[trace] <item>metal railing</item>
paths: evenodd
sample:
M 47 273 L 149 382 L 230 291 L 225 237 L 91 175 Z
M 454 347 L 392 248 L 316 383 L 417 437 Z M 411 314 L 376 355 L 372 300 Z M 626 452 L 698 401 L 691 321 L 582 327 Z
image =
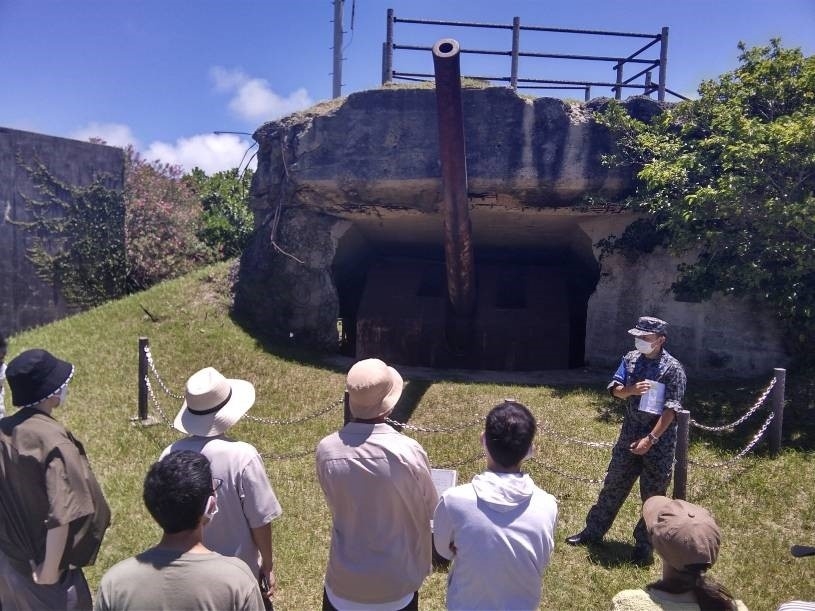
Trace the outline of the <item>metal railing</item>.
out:
M 623 89 L 637 89 L 647 96 L 656 91 L 658 101 L 664 101 L 666 92 L 682 100 L 687 98 L 667 88 L 666 79 L 669 28 L 665 27 L 657 34 L 559 28 L 525 25 L 520 25 L 520 17 L 514 17 L 512 24 L 500 24 L 400 18 L 395 16 L 393 9 L 387 10 L 386 40 L 383 44 L 382 61 L 382 85 L 396 80 L 417 81 L 432 80 L 433 73 L 409 72 L 394 69 L 394 52 L 399 50 L 410 51 L 431 51 L 433 47 L 398 43 L 394 39 L 394 30 L 397 23 L 467 28 L 497 29 L 510 30 L 512 34 L 511 50 L 461 48 L 461 53 L 494 56 L 505 56 L 510 58 L 510 76 L 461 75 L 471 78 L 489 81 L 508 82 L 511 89 L 530 89 L 583 90 L 586 102 L 590 99 L 592 86 L 609 87 L 613 90 L 616 99 L 621 99 Z M 626 57 L 521 51 L 520 40 L 521 32 L 537 32 L 647 39 L 647 43 Z M 521 57 L 529 58 L 612 63 L 615 74 L 615 81 L 597 81 L 539 78 L 523 78 L 519 76 L 519 61 Z M 657 45 L 660 55 L 656 58 L 645 58 L 640 55 Z M 624 72 L 625 66 L 642 67 L 634 74 L 626 78 Z M 657 69 L 657 83 L 652 82 L 652 72 Z

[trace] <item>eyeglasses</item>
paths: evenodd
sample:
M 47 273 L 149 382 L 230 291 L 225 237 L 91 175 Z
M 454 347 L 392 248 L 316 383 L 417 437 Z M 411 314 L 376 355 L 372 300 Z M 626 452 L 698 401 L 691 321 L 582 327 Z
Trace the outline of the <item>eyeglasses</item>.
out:
M 213 478 L 212 481 L 212 489 L 213 493 L 218 491 L 217 490 L 223 485 L 223 480 L 219 478 Z

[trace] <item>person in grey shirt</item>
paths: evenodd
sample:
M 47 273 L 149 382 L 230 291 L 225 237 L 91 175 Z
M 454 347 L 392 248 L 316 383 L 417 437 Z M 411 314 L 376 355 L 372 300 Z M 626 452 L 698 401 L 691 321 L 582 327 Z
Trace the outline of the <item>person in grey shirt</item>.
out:
M 264 603 L 257 580 L 243 560 L 221 555 L 206 548 L 201 541 L 204 526 L 218 510 L 215 493 L 221 482 L 213 479 L 208 459 L 194 451 L 173 452 L 152 466 L 145 479 L 143 497 L 146 507 L 163 531 L 163 536 L 157 545 L 132 558 L 120 562 L 107 571 L 101 581 L 94 607 L 96 611 L 212 609 L 217 610 L 264 610 Z

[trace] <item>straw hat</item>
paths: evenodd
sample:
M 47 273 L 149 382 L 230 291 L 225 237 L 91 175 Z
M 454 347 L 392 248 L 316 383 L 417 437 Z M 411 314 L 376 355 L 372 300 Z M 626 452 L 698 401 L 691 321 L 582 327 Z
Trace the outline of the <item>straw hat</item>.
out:
M 387 366 L 382 360 L 372 358 L 360 361 L 353 365 L 347 374 L 346 387 L 349 398 L 349 407 L 353 417 L 361 419 L 372 419 L 389 414 L 393 410 L 401 395 L 403 388 L 403 379 L 394 368 Z
M 250 382 L 237 379 L 228 379 L 211 366 L 195 372 L 188 380 L 185 389 L 185 400 L 174 422 L 174 427 L 184 433 L 206 437 L 212 437 L 222 434 L 239 420 L 255 402 L 255 388 Z

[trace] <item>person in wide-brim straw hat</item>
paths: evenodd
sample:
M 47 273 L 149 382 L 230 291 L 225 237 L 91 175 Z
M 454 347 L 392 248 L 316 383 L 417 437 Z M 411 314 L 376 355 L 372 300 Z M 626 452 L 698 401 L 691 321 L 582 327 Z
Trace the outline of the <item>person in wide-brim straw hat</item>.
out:
M 217 512 L 203 531 L 203 542 L 206 547 L 223 555 L 238 557 L 246 563 L 254 575 L 262 575 L 265 595 L 270 599 L 275 587 L 271 522 L 283 513 L 269 480 L 261 456 L 253 445 L 228 438 L 225 433 L 243 417 L 255 402 L 255 389 L 250 381 L 226 377 L 213 367 L 207 367 L 196 372 L 186 381 L 184 401 L 174 421 L 174 427 L 190 435 L 174 443 L 164 450 L 162 457 L 174 451 L 190 450 L 201 453 L 209 459 L 216 488 Z
M 185 399 L 174 421 L 174 427 L 182 432 L 203 437 L 211 437 L 223 434 L 232 426 L 239 421 L 255 402 L 255 388 L 250 382 L 239 379 L 228 379 L 211 366 L 198 371 L 188 379 L 185 389 Z

